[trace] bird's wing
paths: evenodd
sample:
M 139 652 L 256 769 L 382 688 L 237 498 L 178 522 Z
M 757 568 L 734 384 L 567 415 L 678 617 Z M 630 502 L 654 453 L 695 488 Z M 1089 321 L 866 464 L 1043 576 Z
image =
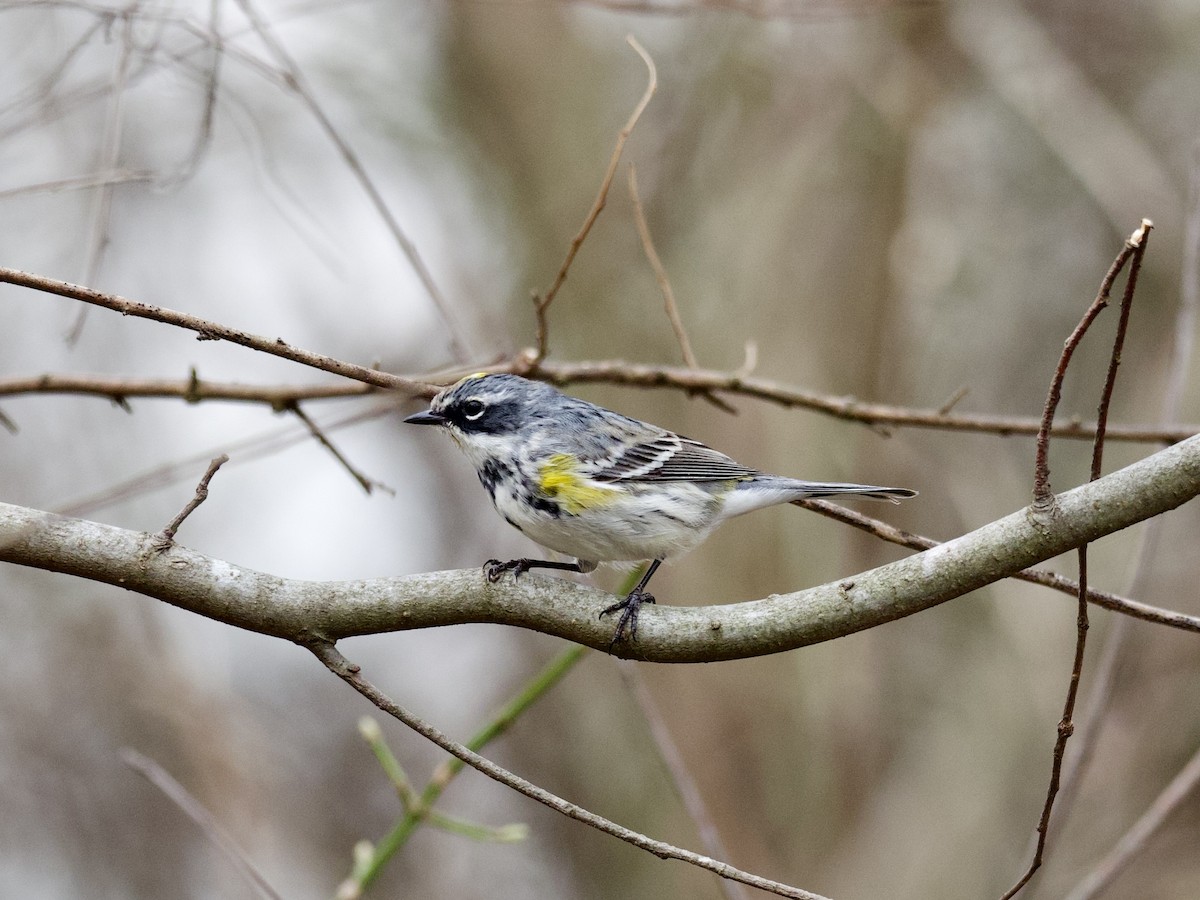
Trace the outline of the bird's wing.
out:
M 590 461 L 594 467 L 589 474 L 594 480 L 604 482 L 722 481 L 742 479 L 757 475 L 756 471 L 703 444 L 666 431 L 662 431 L 629 443 L 618 453 L 601 460 L 597 459 Z

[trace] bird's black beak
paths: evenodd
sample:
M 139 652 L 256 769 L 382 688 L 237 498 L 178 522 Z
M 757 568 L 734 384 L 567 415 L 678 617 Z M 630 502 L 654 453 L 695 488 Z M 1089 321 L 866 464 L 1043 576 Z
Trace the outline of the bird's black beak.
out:
M 430 410 L 426 410 L 421 412 L 414 414 L 404 419 L 404 423 L 411 424 L 436 425 L 444 425 L 447 419 L 440 413 Z

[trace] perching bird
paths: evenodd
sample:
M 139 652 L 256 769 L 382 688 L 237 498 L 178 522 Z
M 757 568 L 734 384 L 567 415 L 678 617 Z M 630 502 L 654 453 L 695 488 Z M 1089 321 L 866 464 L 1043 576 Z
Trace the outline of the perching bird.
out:
M 467 377 L 436 395 L 427 410 L 408 417 L 404 422 L 442 426 L 470 460 L 499 514 L 537 544 L 577 559 L 572 563 L 522 558 L 503 562 L 491 559 L 484 568 L 491 582 L 510 569 L 517 575 L 536 567 L 588 573 L 601 562 L 652 561 L 637 586 L 621 601 L 602 610 L 601 616 L 621 611 L 612 643 L 636 635 L 639 606 L 655 599 L 644 589 L 662 561 L 694 548 L 725 520 L 754 510 L 807 498 L 851 494 L 892 501 L 917 495 L 913 490 L 857 484 L 814 482 L 760 473 L 701 443 L 564 394 L 546 384 L 507 374 L 480 374 Z

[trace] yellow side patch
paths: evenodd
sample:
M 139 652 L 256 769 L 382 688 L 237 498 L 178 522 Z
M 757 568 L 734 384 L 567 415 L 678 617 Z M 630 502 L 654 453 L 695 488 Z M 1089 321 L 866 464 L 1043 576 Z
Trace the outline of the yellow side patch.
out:
M 539 474 L 539 488 L 544 495 L 560 502 L 569 514 L 576 515 L 583 511 L 609 504 L 616 500 L 619 492 L 615 489 L 589 484 L 577 474 L 577 460 L 569 454 L 556 454 L 540 466 Z

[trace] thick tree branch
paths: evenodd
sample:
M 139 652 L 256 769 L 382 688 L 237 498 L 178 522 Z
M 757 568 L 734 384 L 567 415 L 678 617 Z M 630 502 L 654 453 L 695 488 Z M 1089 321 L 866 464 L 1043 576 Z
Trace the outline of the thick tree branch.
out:
M 793 501 L 797 505 L 859 529 L 877 538 L 919 551 L 927 550 L 939 546 L 942 542 L 908 532 L 829 501 L 817 499 Z M 1153 623 L 1200 633 L 1200 616 L 1192 616 L 1152 606 L 1122 595 L 1087 587 L 1088 603 L 1134 618 Z M 1014 573 L 1011 577 L 1040 585 L 1077 597 L 1080 590 L 1080 583 L 1055 572 L 1033 568 Z
M 529 575 L 491 585 L 479 570 L 428 573 L 404 577 L 323 583 L 292 580 L 259 573 L 177 546 L 155 555 L 151 535 L 0 503 L 0 560 L 118 585 L 232 625 L 306 644 L 364 634 L 473 622 L 489 622 L 529 628 L 606 650 L 612 629 L 595 614 L 612 600 L 608 593 L 559 579 Z M 1037 516 L 1027 508 L 930 550 L 841 581 L 801 591 L 738 604 L 691 607 L 661 605 L 646 610 L 636 643 L 616 645 L 618 653 L 653 662 L 703 662 L 766 655 L 847 635 L 930 608 L 1094 540 L 1174 508 L 1200 494 L 1200 436 L 1195 436 L 1098 480 L 1062 494 L 1053 515 Z

